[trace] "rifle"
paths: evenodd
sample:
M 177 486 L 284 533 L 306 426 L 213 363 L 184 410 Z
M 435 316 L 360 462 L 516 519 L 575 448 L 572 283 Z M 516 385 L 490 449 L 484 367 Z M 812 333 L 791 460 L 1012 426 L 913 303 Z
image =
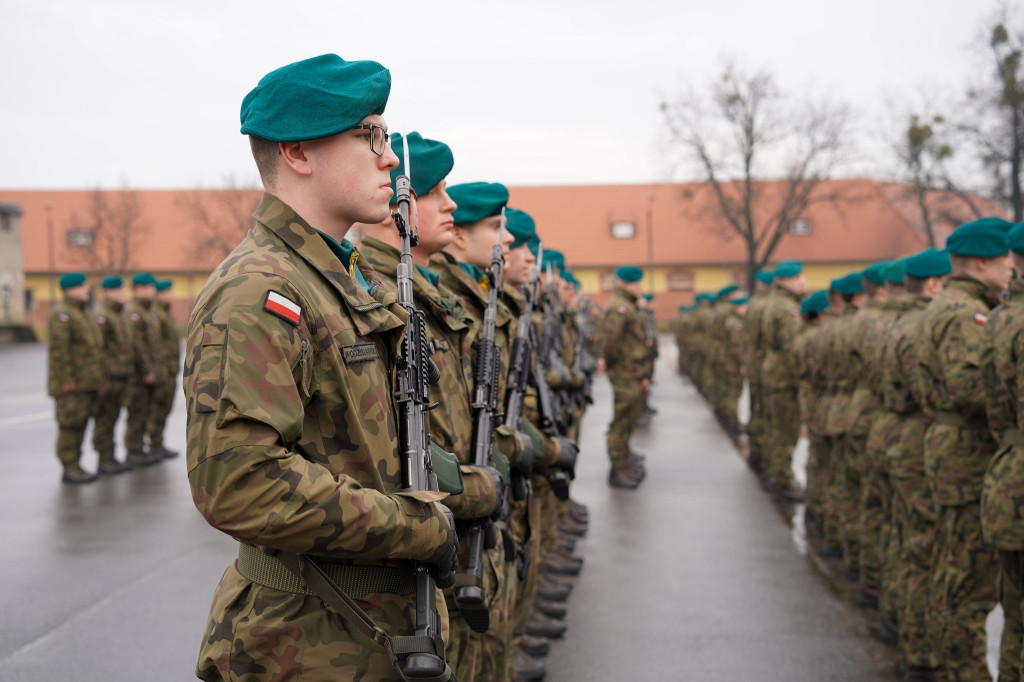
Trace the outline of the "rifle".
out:
M 536 328 L 531 325 L 537 351 L 534 375 L 537 386 L 542 430 L 550 436 L 560 436 L 566 434 L 566 426 L 562 418 L 561 411 L 555 403 L 556 398 L 547 382 L 547 370 L 552 368 L 551 356 L 556 349 L 556 342 L 561 337 L 557 324 L 551 317 L 552 304 L 550 298 L 553 287 L 552 267 L 548 265 L 547 304 L 544 308 L 544 324 L 543 333 L 538 342 Z
M 580 401 L 578 405 L 582 408 L 585 404 L 593 404 L 592 393 L 592 387 L 593 375 L 596 369 L 596 362 L 587 349 L 587 337 L 589 325 L 590 305 L 589 296 L 584 296 L 581 301 L 577 319 L 577 336 L 575 352 L 572 367 L 573 374 L 582 377 L 583 385 L 579 394 Z
M 474 418 L 472 442 L 473 464 L 477 466 L 492 466 L 491 451 L 493 426 L 500 418 L 498 407 L 498 381 L 500 369 L 500 358 L 495 341 L 498 294 L 503 282 L 503 239 L 506 219 L 503 207 L 498 242 L 492 247 L 491 266 L 487 273 L 489 283 L 488 302 L 484 316 L 482 334 L 478 343 L 474 393 L 472 407 Z M 489 628 L 489 613 L 482 585 L 484 548 L 495 547 L 497 531 L 495 524 L 487 517 L 470 520 L 468 531 L 469 549 L 465 578 L 459 575 L 455 597 L 464 618 L 473 631 L 484 634 Z
M 411 222 L 411 185 L 407 141 L 405 147 L 405 173 L 396 179 L 396 197 L 399 211 L 391 214 L 401 237 L 402 251 L 397 271 L 398 302 L 407 312 L 406 334 L 401 347 L 401 356 L 397 364 L 397 389 L 395 395 L 399 417 L 404 487 L 411 490 L 438 490 L 438 482 L 431 465 L 429 422 L 426 412 L 434 407 L 429 400 L 430 385 L 438 383 L 439 370 L 430 359 L 423 312 L 416 309 L 413 298 L 413 270 L 411 247 L 418 243 L 418 230 Z M 415 638 L 432 643 L 433 651 L 418 649 L 406 654 L 401 666 L 403 674 L 410 678 L 428 678 L 441 676 L 448 672 L 440 618 L 436 605 L 436 583 L 426 564 L 416 562 L 414 566 L 415 580 Z
M 530 271 L 529 282 L 522 287 L 526 300 L 524 311 L 518 320 L 516 334 L 512 343 L 505 410 L 505 425 L 513 434 L 520 430 L 523 403 L 531 370 L 532 340 L 532 314 L 534 302 L 538 294 L 539 284 L 539 268 L 535 268 Z M 528 473 L 514 472 L 512 479 L 512 493 L 517 502 L 525 499 L 529 493 L 527 485 Z M 538 264 L 543 252 L 542 244 L 538 251 Z

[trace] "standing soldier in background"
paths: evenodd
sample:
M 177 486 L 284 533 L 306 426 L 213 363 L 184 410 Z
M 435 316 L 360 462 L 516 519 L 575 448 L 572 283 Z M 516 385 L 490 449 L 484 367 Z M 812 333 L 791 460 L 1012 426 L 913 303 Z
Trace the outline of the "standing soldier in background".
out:
M 734 441 L 739 437 L 741 429 L 738 414 L 738 405 L 746 372 L 744 361 L 744 340 L 745 322 L 749 299 L 745 295 L 726 298 L 725 315 L 721 322 L 721 342 L 715 356 L 719 366 L 719 385 L 717 391 L 717 400 L 716 411 L 720 416 L 722 426 Z
M 607 370 L 614 393 L 614 408 L 607 439 L 607 448 L 611 466 L 608 483 L 613 487 L 636 489 L 643 479 L 642 466 L 633 456 L 628 442 L 636 426 L 642 403 L 642 395 L 649 390 L 649 379 L 644 375 L 649 354 L 646 345 L 647 338 L 642 319 L 637 309 L 637 300 L 641 293 L 642 269 L 625 264 L 616 270 L 618 285 L 614 295 L 603 315 L 599 333 L 601 349 L 600 367 Z
M 86 471 L 80 466 L 81 448 L 89 418 L 95 418 L 99 396 L 107 391 L 102 334 L 87 308 L 91 292 L 83 273 L 67 273 L 62 275 L 59 283 L 65 298 L 52 311 L 48 325 L 49 342 L 48 359 L 48 393 L 55 399 L 58 434 L 56 445 L 57 456 L 63 467 L 62 482 L 72 484 L 96 481 L 96 475 Z
M 642 320 L 646 339 L 646 346 L 648 353 L 643 374 L 650 386 L 652 382 L 658 355 L 657 334 L 657 329 L 653 304 L 654 294 L 649 293 L 637 298 L 637 308 Z M 650 391 L 642 393 L 642 405 L 638 419 L 638 426 L 648 426 L 653 417 L 658 411 L 649 405 Z
M 159 324 L 152 310 L 156 293 L 156 280 L 149 273 L 137 273 L 132 277 L 133 299 L 126 304 L 124 314 L 127 320 L 133 356 L 132 369 L 128 382 L 127 417 L 125 436 L 126 462 L 133 466 L 154 464 L 162 460 L 162 453 L 145 451 L 145 434 L 151 418 L 157 386 L 166 373 L 166 364 L 163 360 L 163 348 L 159 330 Z
M 930 420 L 922 411 L 923 395 L 917 382 L 912 380 L 917 371 L 919 351 L 918 338 L 921 318 L 926 308 L 943 290 L 943 279 L 951 270 L 949 258 L 945 252 L 930 249 L 907 258 L 905 269 L 905 282 L 908 308 L 896 322 L 883 352 L 881 381 L 885 408 L 898 416 L 889 438 L 885 454 L 893 496 L 891 500 L 894 532 L 899 535 L 898 556 L 892 579 L 902 592 L 902 601 L 894 606 L 899 610 L 897 619 L 883 607 L 880 614 L 879 637 L 886 642 L 898 641 L 908 665 L 906 680 L 913 682 L 936 681 L 940 663 L 938 652 L 938 616 L 932 614 L 932 573 L 937 525 L 937 507 L 926 476 L 924 454 L 924 435 Z
M 153 392 L 153 404 L 147 424 L 147 432 L 150 455 L 167 459 L 177 457 L 179 453 L 166 447 L 164 443 L 164 432 L 167 419 L 172 409 L 177 387 L 177 376 L 180 365 L 180 334 L 178 326 L 171 313 L 171 306 L 174 297 L 171 280 L 161 280 L 156 283 L 155 299 L 150 309 L 155 321 L 159 340 L 162 371 L 158 373 L 158 379 Z
M 997 603 L 998 564 L 994 550 L 984 544 L 981 527 L 980 502 L 984 472 L 997 446 L 988 427 L 983 384 L 979 369 L 979 354 L 989 314 L 1013 275 L 1006 235 L 1012 224 L 998 218 L 985 218 L 959 226 L 946 241 L 954 272 L 943 292 L 932 301 L 922 316 L 919 339 L 920 355 L 915 378 L 924 397 L 924 411 L 932 420 L 925 435 L 925 462 L 930 487 L 939 506 L 934 595 L 939 601 L 932 613 L 940 615 L 942 636 L 940 652 L 947 675 L 958 680 L 990 680 L 986 662 L 986 617 Z
M 985 473 L 981 501 L 981 527 L 985 542 L 998 550 L 1000 573 L 1000 601 L 1005 616 L 1000 651 L 998 678 L 1000 682 L 1019 682 L 1022 678 L 1022 642 L 1024 638 L 1024 615 L 1021 608 L 1024 595 L 1024 521 L 1020 511 L 1020 492 L 1024 487 L 1024 391 L 1024 279 L 1024 222 L 1009 230 L 1008 243 L 1017 276 L 1011 283 L 1007 300 L 992 313 L 987 324 L 988 331 L 983 335 L 980 357 L 989 427 L 1000 444 Z
M 801 422 L 807 426 L 809 445 L 808 458 L 806 468 L 806 486 L 805 493 L 807 514 L 808 518 L 819 524 L 823 518 L 824 490 L 822 483 L 822 439 L 819 426 L 814 420 L 815 407 L 820 397 L 820 387 L 814 380 L 812 370 L 813 364 L 810 359 L 811 343 L 821 322 L 823 313 L 828 308 L 828 297 L 826 291 L 817 291 L 805 298 L 800 304 L 800 313 L 804 326 L 793 345 L 792 365 L 799 379 L 798 396 Z
M 127 384 L 132 368 L 133 355 L 129 332 L 123 311 L 127 299 L 122 277 L 110 276 L 101 281 L 102 296 L 95 310 L 94 317 L 103 337 L 103 354 L 107 370 L 107 391 L 99 396 L 93 434 L 93 445 L 99 455 L 98 472 L 102 474 L 115 474 L 129 470 L 131 466 L 115 459 L 116 449 L 114 439 L 116 423 L 126 402 Z
M 764 423 L 763 386 L 761 379 L 761 369 L 764 358 L 764 346 L 761 340 L 762 316 L 774 282 L 774 270 L 761 270 L 756 274 L 754 291 L 748 302 L 744 328 L 744 362 L 750 397 L 750 411 L 747 428 L 748 440 L 748 465 L 754 472 L 761 473 L 763 466 L 763 435 L 765 431 Z
M 792 370 L 789 358 L 795 340 L 801 328 L 799 309 L 802 296 L 807 292 L 807 285 L 802 273 L 803 265 L 797 262 L 784 262 L 775 269 L 774 287 L 763 313 L 760 338 L 764 356 L 761 375 L 763 385 L 766 428 L 764 446 L 765 470 L 769 484 L 778 495 L 790 500 L 802 500 L 802 491 L 794 484 L 792 472 L 792 454 L 799 438 L 800 420 L 797 392 L 798 380 Z

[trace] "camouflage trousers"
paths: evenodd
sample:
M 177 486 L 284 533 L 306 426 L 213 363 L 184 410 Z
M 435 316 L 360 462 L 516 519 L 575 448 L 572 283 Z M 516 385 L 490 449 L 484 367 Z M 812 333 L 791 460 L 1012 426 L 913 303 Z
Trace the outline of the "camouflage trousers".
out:
M 843 552 L 843 562 L 845 567 L 852 570 L 860 570 L 861 504 L 861 491 L 866 438 L 849 436 L 837 439 L 834 460 L 837 464 L 836 504 L 840 529 L 840 540 Z
M 373 643 L 359 632 L 350 630 L 342 616 L 326 607 L 320 597 L 288 593 L 255 584 L 243 577 L 232 562 L 221 579 L 214 596 L 196 670 L 197 677 L 207 682 L 268 682 L 280 680 L 359 680 L 363 682 L 402 682 L 384 648 Z M 415 623 L 414 595 L 376 593 L 355 601 L 389 635 L 412 635 Z M 445 640 L 449 637 L 448 613 L 443 595 L 438 589 L 436 601 Z
M 164 433 L 166 421 L 172 409 L 177 387 L 176 375 L 171 377 L 158 377 L 153 389 L 152 404 L 146 423 L 146 431 L 150 448 L 158 449 L 164 447 Z
M 525 633 L 526 623 L 536 595 L 542 568 L 541 548 L 542 536 L 541 529 L 544 506 L 543 497 L 550 488 L 543 476 L 536 472 L 531 478 L 532 493 L 529 499 L 527 518 L 529 533 L 527 546 L 529 561 L 525 575 L 517 584 L 516 604 L 512 614 L 513 644 L 517 644 Z
M 125 404 L 127 393 L 127 384 L 125 379 L 117 378 L 110 381 L 107 392 L 98 397 L 93 436 L 93 447 L 99 454 L 100 460 L 114 460 L 116 449 L 114 441 L 116 423 Z
M 820 498 L 821 515 L 824 538 L 826 546 L 835 548 L 840 546 L 840 532 L 839 513 L 836 501 L 836 488 L 838 484 L 837 466 L 835 460 L 835 438 L 827 436 L 819 436 L 819 449 L 818 463 L 820 484 L 818 485 L 819 491 L 816 495 Z
M 614 395 L 613 417 L 609 427 L 607 438 L 607 448 L 610 461 L 613 467 L 623 466 L 628 463 L 630 454 L 629 441 L 636 427 L 642 405 L 642 394 L 640 381 L 634 378 L 618 377 L 610 377 Z
M 880 582 L 879 611 L 893 623 L 899 623 L 905 594 L 905 581 L 899 573 L 899 559 L 903 544 L 902 529 L 896 524 L 897 514 L 896 508 L 897 502 L 890 478 L 887 473 L 882 475 L 882 486 L 885 491 L 882 501 L 882 512 L 884 516 L 879 532 L 878 541 L 881 555 Z
M 98 391 L 77 391 L 55 397 L 55 408 L 58 431 L 56 442 L 56 455 L 65 468 L 79 464 L 81 449 L 89 419 L 95 417 L 98 398 Z
M 826 471 L 828 463 L 824 437 L 810 430 L 808 436 L 809 443 L 806 473 L 805 503 L 808 510 L 819 523 L 824 523 L 825 515 L 825 485 L 827 477 Z
M 765 411 L 763 453 L 766 472 L 776 486 L 780 488 L 787 488 L 793 485 L 792 455 L 799 439 L 801 423 L 796 389 L 770 389 L 765 391 L 762 405 Z
M 508 592 L 512 584 L 509 579 L 509 572 L 514 573 L 514 564 L 506 562 L 500 537 L 497 546 L 483 553 L 483 589 L 489 606 L 490 620 L 488 631 L 481 633 L 473 632 L 461 615 L 452 590 L 445 590 L 450 624 L 450 637 L 447 648 L 448 662 L 459 682 L 473 682 L 506 681 L 511 679 L 511 628 Z
M 999 682 L 1021 682 L 1022 678 L 1022 644 L 1024 644 L 1024 612 L 1022 612 L 1022 598 L 1024 598 L 1024 552 L 1000 550 L 998 554 L 1000 569 L 999 595 L 1004 614 L 1004 627 L 1001 640 L 998 676 Z
M 763 435 L 765 430 L 764 421 L 763 386 L 760 381 L 749 380 L 750 409 L 747 428 L 749 448 L 752 457 L 762 456 L 763 452 Z M 757 371 L 748 371 L 748 375 L 754 376 Z
M 898 417 L 891 412 L 877 410 L 864 444 L 859 508 L 860 548 L 859 561 L 861 582 L 870 587 L 880 587 L 882 583 L 882 572 L 888 545 L 888 528 L 891 517 L 890 500 L 892 492 L 888 478 L 886 455 L 888 437 L 898 422 Z
M 998 602 L 997 587 L 999 568 L 996 551 L 983 544 L 979 501 L 964 505 L 939 507 L 935 565 L 932 588 L 932 614 L 938 614 L 940 625 L 940 655 L 948 679 L 959 681 L 991 680 L 987 665 L 986 617 Z
M 129 382 L 127 390 L 127 412 L 125 436 L 125 446 L 128 451 L 139 451 L 145 448 L 145 436 L 153 405 L 155 386 L 146 384 L 136 379 Z
M 933 565 L 936 550 L 937 512 L 923 470 L 918 477 L 895 477 L 891 479 L 894 491 L 893 504 L 894 522 L 901 538 L 899 559 L 895 572 L 896 589 L 902 590 L 902 606 L 899 619 L 900 646 L 910 666 L 937 667 L 940 662 L 938 651 L 939 640 L 938 617 L 932 613 L 934 601 L 932 593 Z
M 739 426 L 738 411 L 738 404 L 742 393 L 743 379 L 735 367 L 725 376 L 724 380 L 720 380 L 716 388 L 716 408 L 728 425 L 735 427 Z

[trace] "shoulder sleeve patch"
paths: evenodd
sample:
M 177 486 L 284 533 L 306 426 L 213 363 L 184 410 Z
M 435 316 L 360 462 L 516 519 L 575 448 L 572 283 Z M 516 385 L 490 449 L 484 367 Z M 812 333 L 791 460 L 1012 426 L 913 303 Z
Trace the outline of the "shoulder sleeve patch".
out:
M 133 313 L 130 315 L 130 319 L 132 322 L 136 322 L 140 321 L 141 317 L 138 313 Z
M 58 315 L 58 320 L 61 322 L 68 322 L 70 318 L 67 314 L 62 313 Z
M 986 315 L 980 313 L 974 314 L 974 321 L 978 324 L 983 325 L 987 323 L 988 319 Z
M 268 290 L 264 304 L 264 309 L 268 312 L 296 326 L 300 324 L 302 308 L 298 303 L 273 290 Z
M 96 317 L 96 322 L 101 325 L 106 323 L 106 319 L 103 315 L 99 315 L 97 316 Z
M 628 311 L 627 310 L 625 306 L 618 306 L 617 311 L 620 314 L 624 314 Z

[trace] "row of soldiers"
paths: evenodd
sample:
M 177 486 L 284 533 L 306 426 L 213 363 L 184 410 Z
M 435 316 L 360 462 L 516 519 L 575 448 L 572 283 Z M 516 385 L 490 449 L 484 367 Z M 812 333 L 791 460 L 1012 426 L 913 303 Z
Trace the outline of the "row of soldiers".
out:
M 948 238 L 945 251 L 930 249 L 893 262 L 879 263 L 832 281 L 829 288 L 803 297 L 803 283 L 791 277 L 799 264 L 786 263 L 758 278 L 772 281 L 753 296 L 745 319 L 746 367 L 751 389 L 750 448 L 753 462 L 761 453 L 769 483 L 791 480 L 791 455 L 803 423 L 809 439 L 806 500 L 809 529 L 820 537 L 822 553 L 842 559 L 847 579 L 860 582 L 860 605 L 880 610 L 878 636 L 902 650 L 905 680 L 988 680 L 986 616 L 999 603 L 1005 615 L 999 662 L 999 680 L 1022 680 L 1024 519 L 1020 503 L 1024 480 L 1024 444 L 1020 382 L 1024 345 L 1024 227 L 998 218 L 985 218 L 959 226 Z
M 95 301 L 85 273 L 66 273 L 58 280 L 64 297 L 52 310 L 48 324 L 48 393 L 54 398 L 58 432 L 56 450 L 63 469 L 62 482 L 70 484 L 94 482 L 99 474 L 119 474 L 136 467 L 152 465 L 179 454 L 164 445 L 164 430 L 172 406 L 180 360 L 180 332 L 169 311 L 173 295 L 171 281 L 158 281 L 149 273 L 138 273 L 131 278 L 132 294 L 130 300 L 122 276 L 108 276 L 100 284 L 101 296 Z M 83 439 L 90 419 L 93 423 L 93 447 L 100 457 L 96 474 L 81 467 Z M 116 459 L 115 427 L 124 408 L 127 412 L 124 440 L 125 460 Z
M 532 217 L 508 207 L 509 193 L 500 183 L 446 184 L 455 161 L 450 146 L 418 134 L 389 134 L 381 116 L 390 92 L 390 73 L 379 64 L 326 55 L 282 67 L 263 78 L 243 102 L 241 119 L 266 191 L 249 235 L 213 273 L 197 300 L 190 320 L 183 382 L 188 412 L 188 474 L 195 504 L 211 525 L 239 540 L 239 558 L 226 570 L 216 591 L 196 670 L 199 679 L 536 680 L 544 677 L 549 638 L 563 635 L 567 599 L 583 561 L 574 554 L 575 538 L 587 532 L 587 508 L 568 497 L 578 454 L 577 438 L 596 362 L 588 351 L 590 307 L 578 302 L 576 282 L 559 253 L 543 249 Z M 429 360 L 429 434 L 438 486 L 418 490 L 409 477 L 407 399 L 395 374 L 406 376 L 409 339 L 422 323 Z M 436 596 L 421 593 L 423 571 L 424 566 L 440 588 Z M 457 459 L 456 478 L 445 472 L 446 451 Z M 415 209 L 403 209 L 406 186 Z M 415 309 L 405 307 L 408 284 Z M 358 248 L 345 235 L 359 234 Z

